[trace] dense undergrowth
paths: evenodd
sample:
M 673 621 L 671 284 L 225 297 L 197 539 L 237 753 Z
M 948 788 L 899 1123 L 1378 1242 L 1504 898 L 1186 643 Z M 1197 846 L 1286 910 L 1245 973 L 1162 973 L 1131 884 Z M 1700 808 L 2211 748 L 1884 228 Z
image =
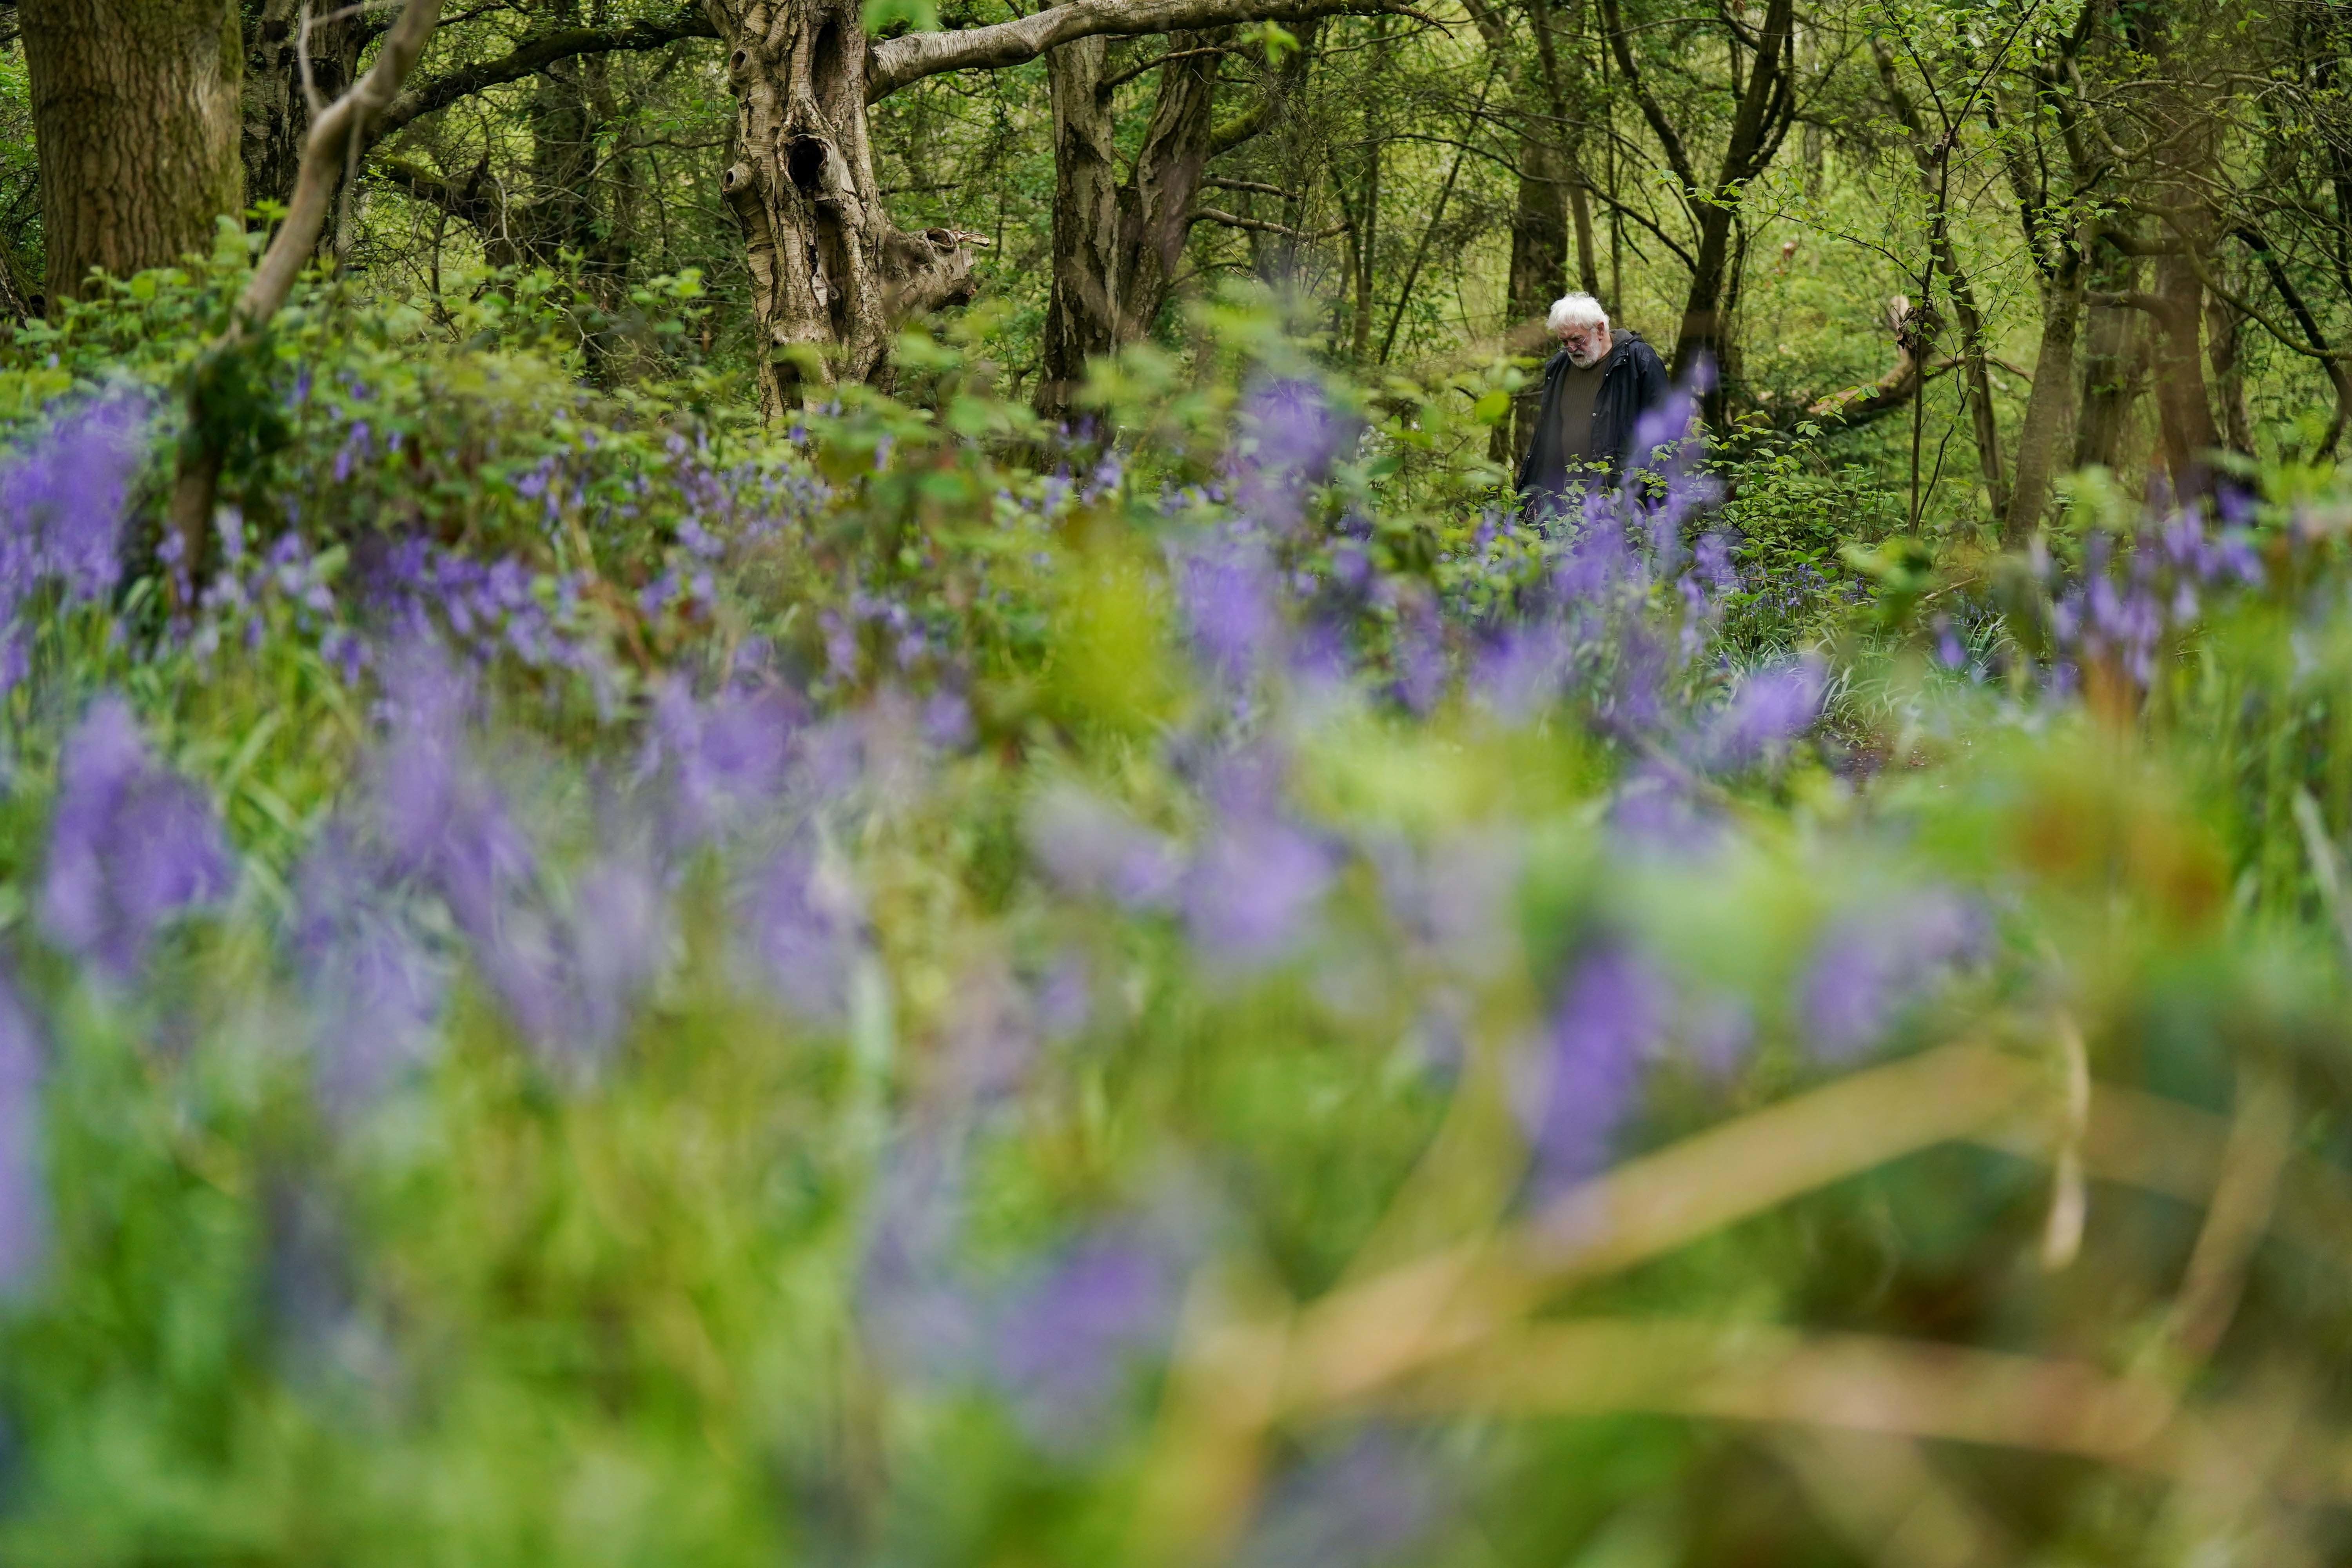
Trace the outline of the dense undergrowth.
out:
M 2271 472 L 2220 514 L 2137 518 L 2083 480 L 2070 524 L 2019 559 L 1899 532 L 1896 503 L 1794 447 L 1711 464 L 1678 402 L 1653 434 L 1682 437 L 1647 484 L 1540 529 L 1499 507 L 1483 453 L 1495 388 L 1339 385 L 1244 307 L 1203 313 L 1191 360 L 1139 354 L 1102 374 L 1093 426 L 1047 432 L 995 398 L 981 338 L 908 341 L 898 399 L 856 391 L 788 432 L 761 432 L 712 376 L 589 392 L 527 278 L 456 331 L 309 295 L 265 345 L 221 523 L 197 561 L 160 542 L 179 384 L 219 303 L 215 281 L 148 278 L 18 343 L 1 379 L 6 642 L 0 1017 L 0 1554 L 12 1563 L 2111 1563 L 2325 1561 L 2346 1547 L 2345 1268 L 2352 1264 L 2341 842 L 2352 813 L 2344 493 L 2323 474 Z

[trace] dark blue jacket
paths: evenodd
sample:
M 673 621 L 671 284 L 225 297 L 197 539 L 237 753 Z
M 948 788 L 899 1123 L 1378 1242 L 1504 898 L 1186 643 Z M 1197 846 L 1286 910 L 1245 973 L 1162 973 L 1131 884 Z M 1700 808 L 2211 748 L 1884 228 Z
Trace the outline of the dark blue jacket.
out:
M 1603 455 L 1610 479 L 1619 477 L 1641 416 L 1664 402 L 1671 389 L 1667 369 L 1656 352 L 1632 329 L 1612 328 L 1612 346 L 1603 363 L 1603 377 L 1594 401 L 1591 451 Z M 1546 500 L 1557 500 L 1566 489 L 1566 458 L 1559 431 L 1558 403 L 1560 376 L 1570 362 L 1564 350 L 1555 353 L 1544 367 L 1543 393 L 1533 437 L 1517 479 L 1517 488 L 1530 509 Z M 1639 468 L 1648 454 L 1634 464 Z

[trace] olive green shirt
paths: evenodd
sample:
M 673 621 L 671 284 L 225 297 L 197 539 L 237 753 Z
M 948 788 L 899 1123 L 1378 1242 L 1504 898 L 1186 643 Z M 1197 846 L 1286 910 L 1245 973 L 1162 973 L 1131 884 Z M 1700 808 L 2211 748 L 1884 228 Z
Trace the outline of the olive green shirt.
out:
M 1569 364 L 1560 374 L 1558 407 L 1561 452 L 1569 465 L 1571 478 L 1577 466 L 1595 466 L 1605 462 L 1611 455 L 1593 450 L 1593 416 L 1597 395 L 1602 382 L 1605 356 L 1587 369 Z

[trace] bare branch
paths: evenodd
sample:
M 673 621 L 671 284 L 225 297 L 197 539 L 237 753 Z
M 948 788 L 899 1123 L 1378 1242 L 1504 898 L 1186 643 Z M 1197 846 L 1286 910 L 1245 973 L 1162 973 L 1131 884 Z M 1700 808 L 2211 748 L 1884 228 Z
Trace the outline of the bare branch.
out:
M 1206 220 L 1234 228 L 1269 233 L 1310 241 L 1325 239 L 1348 232 L 1352 226 L 1345 221 L 1319 231 L 1305 231 L 1274 222 L 1249 217 L 1213 208 L 1196 208 L 1192 216 L 1197 220 Z
M 317 246 L 331 196 L 341 179 L 348 153 L 366 134 L 370 121 L 389 107 L 438 23 L 439 0 L 407 0 L 369 70 L 346 93 L 312 121 L 287 216 L 262 258 L 238 304 L 238 328 L 263 322 L 282 305 L 302 267 Z
M 1290 201 L 1304 199 L 1298 194 L 1270 184 L 1213 175 L 1204 177 L 1202 183 L 1205 186 L 1226 190 L 1266 195 Z
M 394 100 L 376 121 L 379 136 L 387 136 L 421 116 L 441 110 L 465 97 L 530 77 L 562 60 L 592 54 L 656 50 L 689 37 L 717 38 L 717 30 L 698 6 L 688 6 L 670 16 L 642 20 L 619 26 L 564 28 L 526 37 L 504 57 L 464 67 L 415 86 Z
M 1338 14 L 1400 14 L 1432 21 L 1403 0 L 1070 0 L 1020 19 L 975 28 L 911 33 L 873 45 L 867 57 L 866 98 L 870 104 L 917 80 L 943 72 L 1015 66 L 1073 39 L 1095 36 L 1139 36 L 1181 30 L 1200 30 L 1264 20 L 1297 21 Z

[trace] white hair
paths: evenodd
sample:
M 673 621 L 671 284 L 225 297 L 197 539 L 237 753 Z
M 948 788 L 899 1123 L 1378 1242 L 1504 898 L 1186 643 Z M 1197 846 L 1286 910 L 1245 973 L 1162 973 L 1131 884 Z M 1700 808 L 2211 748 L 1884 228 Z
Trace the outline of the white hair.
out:
M 1610 321 L 1606 310 L 1593 296 L 1581 292 L 1572 292 L 1558 300 L 1550 306 L 1547 320 L 1548 330 L 1555 334 L 1570 326 L 1607 326 Z

